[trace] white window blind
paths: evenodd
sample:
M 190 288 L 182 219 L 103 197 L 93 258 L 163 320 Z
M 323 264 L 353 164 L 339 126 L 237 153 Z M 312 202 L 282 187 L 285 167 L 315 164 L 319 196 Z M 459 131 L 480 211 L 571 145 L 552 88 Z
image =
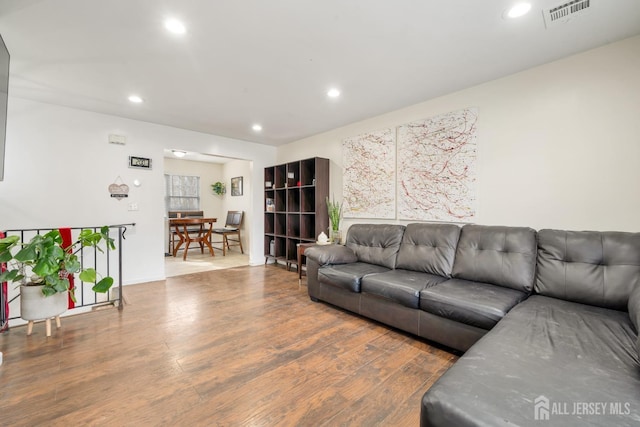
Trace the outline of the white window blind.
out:
M 195 176 L 169 175 L 165 175 L 165 202 L 167 211 L 194 210 L 200 210 L 199 183 L 199 177 Z

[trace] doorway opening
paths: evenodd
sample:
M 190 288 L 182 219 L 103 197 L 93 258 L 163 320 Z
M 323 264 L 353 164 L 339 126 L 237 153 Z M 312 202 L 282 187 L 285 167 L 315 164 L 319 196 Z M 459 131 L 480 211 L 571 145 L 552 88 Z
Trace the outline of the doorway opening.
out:
M 252 161 L 244 160 L 174 149 L 164 149 L 165 201 L 165 248 L 165 273 L 166 277 L 249 265 L 251 198 Z M 224 228 L 228 211 L 243 211 L 243 220 L 240 226 L 243 254 L 238 246 L 232 246 L 223 256 L 222 243 L 222 236 L 211 233 L 211 243 L 214 253 L 213 257 L 208 247 L 201 248 L 199 244 L 191 243 L 185 260 L 183 245 L 175 252 L 179 238 L 170 224 L 169 211 L 172 216 L 191 216 L 206 219 L 216 218 L 213 228 Z M 220 192 L 220 183 L 225 190 Z M 203 229 L 208 229 L 209 225 L 203 225 Z

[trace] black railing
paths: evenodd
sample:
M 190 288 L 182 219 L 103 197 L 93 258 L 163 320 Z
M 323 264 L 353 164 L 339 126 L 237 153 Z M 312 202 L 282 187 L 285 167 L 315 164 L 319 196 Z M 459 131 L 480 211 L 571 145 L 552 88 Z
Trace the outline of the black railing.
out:
M 115 240 L 117 256 L 117 264 L 112 263 L 113 251 L 107 250 L 101 251 L 94 247 L 82 247 L 77 254 L 82 268 L 93 267 L 100 276 L 109 276 L 114 278 L 114 284 L 111 291 L 105 294 L 100 294 L 91 290 L 93 283 L 83 283 L 77 276 L 75 280 L 74 293 L 76 300 L 74 308 L 69 309 L 69 313 L 79 312 L 83 309 L 105 305 L 112 305 L 117 306 L 118 310 L 123 310 L 122 286 L 123 282 L 122 269 L 122 248 L 128 226 L 135 226 L 135 223 L 126 224 L 110 225 L 108 235 Z M 0 332 L 8 329 L 9 321 L 20 318 L 19 287 L 9 282 L 6 287 L 6 293 L 0 290 Z M 33 236 L 46 233 L 56 228 L 39 228 L 35 229 L 27 229 L 3 230 L 5 236 L 18 235 L 21 243 L 28 242 Z M 90 229 L 97 232 L 103 227 L 70 227 L 73 242 L 78 241 L 77 237 L 81 230 Z M 113 297 L 115 288 L 118 294 Z M 117 237 L 113 234 L 117 232 Z

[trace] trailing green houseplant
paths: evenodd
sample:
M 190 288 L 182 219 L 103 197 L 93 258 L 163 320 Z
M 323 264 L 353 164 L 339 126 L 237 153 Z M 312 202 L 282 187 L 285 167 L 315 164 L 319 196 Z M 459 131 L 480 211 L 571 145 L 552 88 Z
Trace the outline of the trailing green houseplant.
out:
M 211 187 L 214 193 L 218 194 L 216 195 L 221 195 L 225 194 L 226 190 L 226 187 L 224 183 L 218 181 L 218 182 L 215 183 L 211 185 Z
M 107 250 L 115 249 L 114 240 L 108 236 L 109 227 L 104 226 L 98 232 L 87 229 L 81 231 L 77 240 L 67 247 L 63 247 L 63 241 L 59 231 L 54 230 L 42 235 L 36 235 L 28 242 L 21 245 L 18 236 L 9 236 L 0 240 L 0 263 L 7 263 L 7 270 L 0 274 L 0 282 L 19 282 L 23 285 L 42 285 L 42 292 L 44 296 L 48 296 L 69 291 L 70 283 L 68 278 L 70 274 L 78 274 L 79 279 L 84 282 L 94 283 L 92 291 L 106 294 L 113 284 L 113 278 L 106 276 L 97 281 L 98 275 L 95 269 L 82 267 L 77 255 L 84 247 L 93 247 L 104 253 L 99 244 L 104 241 Z M 70 292 L 71 296 L 75 300 L 74 294 Z

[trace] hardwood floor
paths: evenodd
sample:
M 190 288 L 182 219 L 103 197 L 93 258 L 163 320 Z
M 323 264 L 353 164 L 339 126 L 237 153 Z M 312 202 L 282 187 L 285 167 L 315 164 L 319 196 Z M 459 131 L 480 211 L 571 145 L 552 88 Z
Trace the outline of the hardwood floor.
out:
M 304 286 L 298 288 L 297 275 L 273 265 L 227 269 L 174 277 L 163 281 L 125 287 L 127 304 L 122 312 L 111 308 L 62 319 L 62 327 L 47 340 L 42 322 L 35 325 L 33 335 L 27 338 L 25 326 L 0 335 L 0 349 L 4 354 L 4 363 L 0 368 L 0 426 L 29 425 L 174 425 L 307 426 L 371 425 L 418 426 L 421 395 L 458 357 L 415 338 L 374 322 L 309 299 Z
M 177 257 L 169 256 L 165 256 L 165 276 L 170 277 L 207 271 L 223 269 L 249 265 L 249 254 L 242 254 L 238 251 L 227 251 L 226 257 L 222 255 L 222 251 L 215 249 L 215 255 L 213 258 L 207 250 L 203 255 L 198 250 L 190 251 L 186 260 L 184 261 L 180 252 Z

